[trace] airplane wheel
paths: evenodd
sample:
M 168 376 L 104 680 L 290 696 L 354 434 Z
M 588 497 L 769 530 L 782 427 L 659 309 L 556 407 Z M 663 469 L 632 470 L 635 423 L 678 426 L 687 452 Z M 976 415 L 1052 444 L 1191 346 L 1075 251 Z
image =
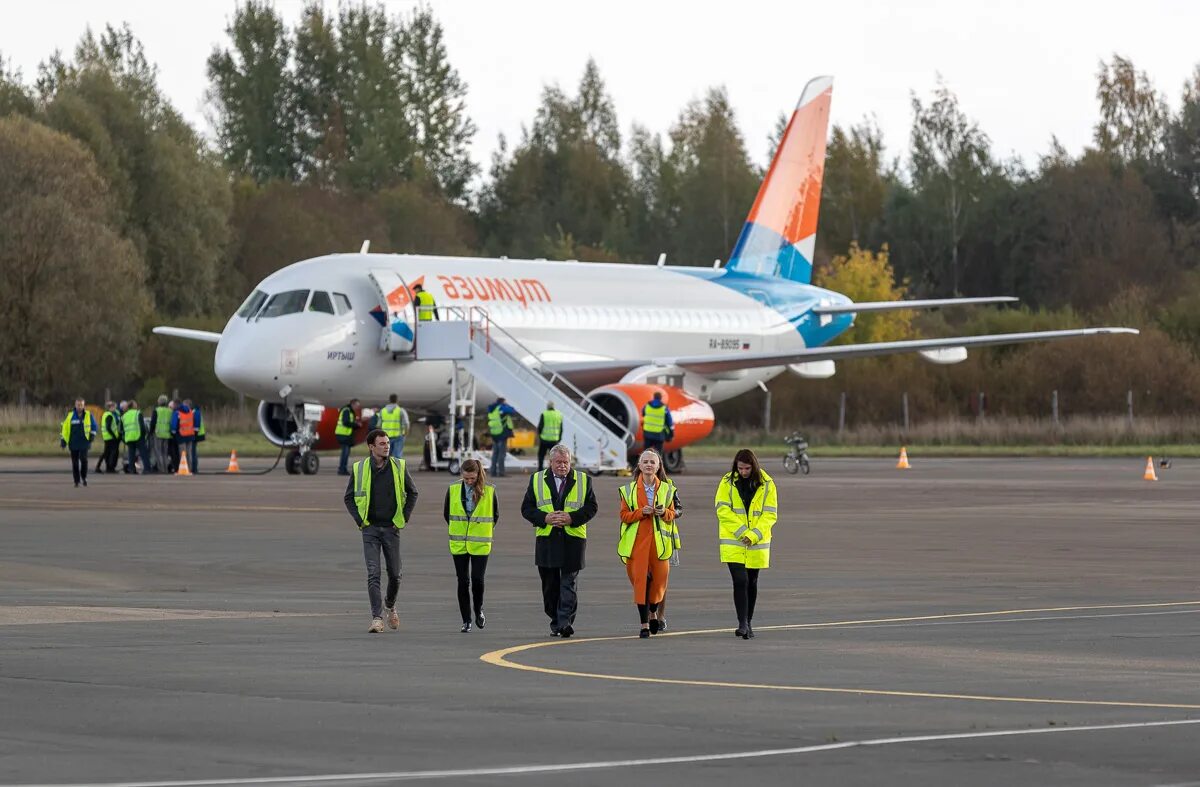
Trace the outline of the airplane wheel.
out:
M 296 475 L 300 473 L 300 454 L 295 451 L 291 451 L 287 456 L 285 460 L 285 469 L 288 474 Z
M 682 450 L 676 450 L 667 452 L 664 458 L 664 467 L 668 473 L 674 474 L 684 469 L 685 465 Z
M 314 452 L 311 451 L 304 454 L 301 459 L 300 464 L 302 472 L 307 475 L 313 475 L 317 473 L 319 468 L 319 456 Z

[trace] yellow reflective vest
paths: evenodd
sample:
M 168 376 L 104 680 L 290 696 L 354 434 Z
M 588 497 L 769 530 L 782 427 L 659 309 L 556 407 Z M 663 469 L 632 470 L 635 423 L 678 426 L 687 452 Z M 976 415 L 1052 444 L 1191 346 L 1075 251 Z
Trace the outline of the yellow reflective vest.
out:
M 570 513 L 580 510 L 585 502 L 590 480 L 586 473 L 573 469 L 574 485 L 563 503 L 563 511 Z M 531 486 L 538 509 L 546 513 L 555 511 L 552 500 L 552 489 L 545 479 L 545 473 L 535 473 L 531 478 Z M 587 535 L 587 523 L 577 526 L 566 526 L 563 528 L 567 536 L 586 539 Z M 549 536 L 553 528 L 550 524 L 535 529 L 536 536 Z
M 353 478 L 354 500 L 360 518 L 364 524 L 382 524 L 367 522 L 373 473 L 372 460 L 369 458 L 353 463 Z M 396 511 L 392 522 L 395 528 L 400 529 L 405 527 L 403 511 L 405 501 L 404 478 L 406 465 L 405 460 L 392 457 L 388 457 L 393 466 L 393 482 L 395 486 Z
M 559 410 L 547 409 L 541 414 L 542 424 L 542 430 L 538 438 L 544 443 L 556 443 L 561 439 L 563 418 L 562 414 Z
M 436 304 L 434 297 L 431 293 L 424 290 L 416 295 L 416 308 L 419 321 L 430 321 L 434 319 L 435 308 Z
M 676 546 L 677 534 L 673 523 L 654 516 L 654 541 L 658 560 L 666 560 L 670 558 Z M 620 522 L 620 535 L 618 543 L 618 555 L 624 564 L 631 557 L 641 520 L 631 523 Z M 665 508 L 672 505 L 675 493 L 674 483 L 668 479 L 660 482 L 656 491 L 654 504 Z M 640 477 L 627 485 L 620 487 L 619 492 L 622 499 L 630 511 L 638 511 L 638 487 L 642 482 Z
M 135 443 L 141 439 L 142 433 L 142 429 L 141 414 L 139 410 L 133 409 L 127 409 L 122 415 L 122 429 L 124 442 L 127 444 Z
M 120 438 L 120 429 L 118 425 L 118 416 L 112 410 L 104 412 L 101 423 L 101 428 L 102 438 L 106 441 L 116 440 Z
M 721 563 L 742 563 L 748 568 L 769 568 L 772 529 L 778 518 L 777 488 L 772 479 L 766 472 L 761 471 L 762 483 L 755 492 L 748 512 L 745 508 L 734 483 L 736 472 L 730 473 L 722 477 L 715 496 L 715 509 L 718 521 L 718 533 Z M 740 540 L 746 536 L 751 543 L 747 545 Z
M 354 427 L 353 423 L 354 415 L 353 409 L 348 406 L 342 408 L 339 412 L 334 432 L 336 436 L 343 437 L 354 434 Z M 350 415 L 351 425 L 346 425 L 345 423 L 347 412 Z
M 405 435 L 403 427 L 404 411 L 400 406 L 388 404 L 379 411 L 379 421 L 380 427 L 386 434 L 390 438 L 396 438 Z
M 652 401 L 645 406 L 642 426 L 644 435 L 662 435 L 666 430 L 666 413 L 667 409 L 665 403 L 655 406 Z
M 451 485 L 449 491 L 449 550 L 451 554 L 490 555 L 492 547 L 495 522 L 494 497 L 495 487 L 486 483 L 481 498 L 476 501 L 474 510 L 468 515 L 463 503 L 463 482 L 459 481 Z
M 89 411 L 85 409 L 82 413 L 80 422 L 83 430 L 84 438 L 90 442 L 92 438 L 92 426 L 94 422 L 93 417 Z M 67 414 L 60 430 L 62 441 L 69 444 L 72 420 L 75 416 L 75 412 L 73 408 Z

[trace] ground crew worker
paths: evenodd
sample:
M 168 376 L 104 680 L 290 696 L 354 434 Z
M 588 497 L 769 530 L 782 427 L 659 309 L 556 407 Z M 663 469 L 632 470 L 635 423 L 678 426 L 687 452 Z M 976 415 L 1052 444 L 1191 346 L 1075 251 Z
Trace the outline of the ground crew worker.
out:
M 405 409 L 398 405 L 398 396 L 394 393 L 389 396 L 388 404 L 379 411 L 379 427 L 389 436 L 391 451 L 390 455 L 396 457 L 402 456 L 405 442 L 406 434 L 410 427 L 409 417 Z
M 390 457 L 390 442 L 383 431 L 376 429 L 369 432 L 366 438 L 370 457 L 354 463 L 344 497 L 346 508 L 361 532 L 367 573 L 367 585 L 372 617 L 368 633 L 383 633 L 385 613 L 387 624 L 393 630 L 398 629 L 399 619 L 395 608 L 401 574 L 401 560 L 399 550 L 399 533 L 411 517 L 418 495 L 403 459 Z M 382 551 L 388 577 L 386 596 L 381 596 L 380 551 Z
M 778 515 L 777 489 L 772 479 L 761 467 L 753 451 L 741 448 L 735 455 L 731 471 L 722 477 L 715 496 L 715 507 L 718 523 L 720 560 L 728 565 L 733 585 L 735 610 L 739 621 L 734 635 L 747 639 L 753 638 L 752 620 L 755 607 L 759 571 L 769 566 L 772 531 Z
M 488 429 L 493 443 L 490 472 L 493 477 L 505 477 L 505 462 L 507 454 L 507 443 L 514 430 L 514 426 L 512 417 L 516 412 L 506 401 L 504 397 L 500 397 L 488 407 L 487 414 Z
M 482 630 L 486 623 L 483 607 L 486 567 L 492 547 L 494 527 L 499 521 L 499 505 L 494 486 L 487 482 L 486 473 L 477 459 L 467 459 L 461 464 L 461 480 L 451 485 L 447 492 L 443 511 L 449 534 L 449 548 L 454 564 L 457 577 L 457 594 L 462 623 L 461 632 L 468 633 L 472 630 L 472 611 L 475 626 Z
M 439 319 L 434 296 L 430 293 L 425 291 L 422 284 L 414 284 L 413 289 L 418 321 L 428 321 Z
M 354 431 L 360 425 L 357 415 L 359 400 L 355 398 L 351 400 L 340 410 L 334 432 L 337 441 L 341 447 L 341 451 L 337 475 L 350 475 L 348 463 L 351 450 L 354 444 Z
M 539 449 L 538 456 L 538 472 L 542 472 L 544 467 L 544 457 L 551 447 L 561 441 L 562 435 L 562 426 L 563 418 L 562 413 L 556 410 L 553 402 L 547 402 L 547 408 L 540 416 L 538 426 Z
M 168 396 L 160 395 L 152 415 L 149 430 L 152 442 L 152 452 L 156 473 L 167 473 L 170 465 L 169 458 L 169 442 L 172 436 L 172 422 L 174 414 L 168 404 Z
M 620 532 L 617 553 L 626 567 L 641 625 L 639 637 L 646 638 L 659 632 L 659 620 L 647 617 L 654 612 L 665 595 L 669 573 L 669 561 L 674 549 L 674 537 L 671 527 L 674 517 L 674 484 L 668 479 L 659 477 L 662 463 L 662 456 L 653 450 L 645 450 L 639 458 L 639 475 L 635 480 L 619 489 L 622 504 L 619 516 Z M 647 588 L 647 574 L 651 579 Z
M 664 447 L 669 432 L 673 430 L 673 420 L 669 409 L 663 401 L 662 391 L 655 391 L 651 401 L 644 406 L 642 414 L 643 421 L 644 449 L 653 449 L 658 451 L 660 456 L 664 455 Z
M 101 436 L 104 442 L 104 449 L 95 469 L 97 473 L 107 472 L 111 473 L 115 472 L 121 439 L 120 414 L 114 401 L 106 401 L 105 410 L 101 420 Z M 100 469 L 103 464 L 104 470 Z
M 126 408 L 122 414 L 122 437 L 127 449 L 127 461 L 125 473 L 137 474 L 136 460 L 140 455 L 143 472 L 149 471 L 150 463 L 148 452 L 144 439 L 143 426 L 140 410 L 135 400 L 129 400 Z
M 573 627 L 577 610 L 577 576 L 584 566 L 588 522 L 596 515 L 597 503 L 588 475 L 573 469 L 570 450 L 561 443 L 551 448 L 549 454 L 549 469 L 544 473 L 533 473 L 522 503 L 522 516 L 535 527 L 535 561 L 540 575 L 545 613 L 550 620 L 551 636 L 571 637 L 574 633 Z
M 185 399 L 176 410 L 172 417 L 171 430 L 179 447 L 180 452 L 186 455 L 191 472 L 198 472 L 197 439 L 197 434 L 200 427 L 201 417 L 199 411 L 192 407 L 191 399 Z
M 88 452 L 98 430 L 94 416 L 85 409 L 85 401 L 79 397 L 74 404 L 74 408 L 68 412 L 60 428 L 61 446 L 70 450 L 72 473 L 75 487 L 87 486 Z

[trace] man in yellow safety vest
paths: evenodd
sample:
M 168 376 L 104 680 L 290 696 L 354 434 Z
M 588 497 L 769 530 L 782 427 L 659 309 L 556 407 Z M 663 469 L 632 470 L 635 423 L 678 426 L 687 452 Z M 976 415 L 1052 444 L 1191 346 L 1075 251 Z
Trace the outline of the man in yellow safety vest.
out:
M 544 465 L 544 459 L 547 452 L 562 440 L 562 432 L 563 418 L 562 413 L 556 410 L 553 402 L 547 402 L 547 407 L 540 417 L 538 425 L 539 450 L 538 455 L 538 472 L 542 472 Z

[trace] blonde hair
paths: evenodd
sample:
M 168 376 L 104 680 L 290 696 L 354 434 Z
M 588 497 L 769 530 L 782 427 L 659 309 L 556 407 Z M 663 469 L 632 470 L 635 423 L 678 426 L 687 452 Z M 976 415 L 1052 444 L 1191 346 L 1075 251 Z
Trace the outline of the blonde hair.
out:
M 642 460 L 648 455 L 652 455 L 658 460 L 658 464 L 655 476 L 661 481 L 667 480 L 665 468 L 665 462 L 663 457 L 656 449 L 645 449 L 639 456 L 638 462 L 639 468 Z

